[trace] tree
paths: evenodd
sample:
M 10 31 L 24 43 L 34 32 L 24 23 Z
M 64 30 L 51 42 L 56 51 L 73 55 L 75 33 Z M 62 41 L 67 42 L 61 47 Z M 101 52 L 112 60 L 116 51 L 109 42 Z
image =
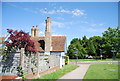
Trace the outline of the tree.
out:
M 71 43 L 68 48 L 67 54 L 70 58 L 74 59 L 72 58 L 76 58 L 76 54 L 74 53 L 76 48 L 77 52 L 78 50 L 78 55 L 77 53 L 78 58 L 85 58 L 87 53 L 86 48 L 84 48 L 82 44 L 84 43 L 82 43 L 83 41 L 81 39 L 75 38 L 71 41 Z
M 92 40 L 89 40 L 87 49 L 89 54 L 90 55 L 94 56 L 95 55 L 96 57 L 96 50 Z
M 76 45 L 72 44 L 70 45 L 69 46 L 67 51 L 67 55 L 68 55 L 70 59 L 75 59 L 76 57 L 74 51 L 75 46 Z
M 82 44 L 85 49 L 87 46 L 88 40 L 86 36 L 83 36 L 82 38 L 82 42 L 81 46 Z
M 120 45 L 119 42 L 120 38 L 119 40 L 119 31 L 120 31 L 118 27 L 116 28 L 110 28 L 110 26 L 107 30 L 102 33 L 103 35 L 104 40 L 105 39 L 104 51 L 108 54 L 108 57 L 112 57 L 113 55 L 111 51 L 111 50 L 115 50 L 118 51 Z
M 75 44 L 79 39 L 77 38 L 76 38 L 72 39 L 73 40 L 69 43 L 71 44 Z
M 88 40 L 86 36 L 83 36 L 82 39 L 76 38 L 74 38 L 71 42 L 70 47 L 68 47 L 68 56 L 69 54 L 72 59 L 73 55 L 75 57 L 74 51 L 73 48 L 76 48 L 78 51 L 78 57 L 81 58 L 85 58 L 85 56 L 90 55 L 100 58 L 101 53 L 103 56 L 103 57 L 107 58 L 106 57 L 110 58 L 113 57 L 113 52 L 112 54 L 111 50 L 116 50 L 116 52 L 117 56 L 120 51 L 120 30 L 117 26 L 117 28 L 110 28 L 110 26 L 107 30 L 102 33 L 103 36 L 96 36 L 90 37 Z
M 78 58 L 85 58 L 86 54 L 87 54 L 86 49 L 83 47 L 84 46 L 80 44 L 80 41 L 77 41 L 75 45 L 75 49 L 78 51 L 78 55 L 77 53 Z
M 18 32 L 17 30 L 15 31 L 11 29 L 7 29 L 7 31 L 10 35 L 10 36 L 6 42 L 5 40 L 5 44 L 7 48 L 6 52 L 7 51 L 8 52 L 12 52 L 13 50 L 17 50 L 23 48 L 25 48 L 25 51 L 31 53 L 31 52 L 36 53 L 36 49 L 35 48 L 34 43 L 30 38 L 29 33 L 26 33 L 22 31 L 22 30 Z
M 97 36 L 92 36 L 94 37 L 90 37 L 89 39 L 93 44 L 95 52 L 95 56 L 100 56 L 101 54 L 99 53 L 103 51 L 100 51 L 103 49 L 104 39 L 103 37 Z

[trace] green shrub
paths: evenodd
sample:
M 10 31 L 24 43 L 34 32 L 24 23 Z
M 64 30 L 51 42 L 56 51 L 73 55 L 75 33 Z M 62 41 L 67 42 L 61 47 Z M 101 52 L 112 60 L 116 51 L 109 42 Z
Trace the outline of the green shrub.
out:
M 116 58 L 120 58 L 120 53 L 117 53 L 116 56 Z
M 69 63 L 69 56 L 65 56 L 65 65 L 68 65 Z
M 100 56 L 93 56 L 93 59 L 100 59 Z

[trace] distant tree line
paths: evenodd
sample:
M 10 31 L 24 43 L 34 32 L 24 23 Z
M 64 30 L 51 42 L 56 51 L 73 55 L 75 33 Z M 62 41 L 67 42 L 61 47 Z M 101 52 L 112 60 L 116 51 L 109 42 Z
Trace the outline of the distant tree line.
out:
M 68 55 L 70 59 L 75 59 L 76 57 L 77 56 L 82 59 L 89 57 L 87 56 L 92 56 L 92 57 L 97 59 L 98 57 L 99 59 L 102 54 L 103 58 L 113 58 L 113 56 L 115 56 L 116 57 L 120 57 L 120 31 L 118 27 L 117 28 L 113 28 L 109 27 L 107 30 L 102 33 L 102 36 L 95 36 L 88 38 L 85 36 L 84 36 L 81 38 L 75 38 L 71 40 L 73 41 L 71 41 L 67 51 L 67 55 Z M 76 55 L 75 51 L 78 51 Z M 113 50 L 114 51 L 114 55 L 113 54 Z

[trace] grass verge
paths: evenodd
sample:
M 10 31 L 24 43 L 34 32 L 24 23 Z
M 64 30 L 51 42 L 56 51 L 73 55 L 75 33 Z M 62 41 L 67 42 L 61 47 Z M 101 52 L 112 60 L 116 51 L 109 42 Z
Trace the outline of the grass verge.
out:
M 66 65 L 61 69 L 56 70 L 56 71 L 49 74 L 44 75 L 39 78 L 35 79 L 34 80 L 34 81 L 38 81 L 42 79 L 53 79 L 52 81 L 55 79 L 58 79 L 67 73 L 70 72 L 80 66 L 74 65 L 68 64 L 70 65 Z M 43 81 L 44 80 L 42 80 L 42 81 Z M 51 80 L 48 80 L 49 81 Z M 46 81 L 46 80 L 45 80 L 45 81 Z
M 84 77 L 84 79 L 114 79 L 118 79 L 119 75 L 118 77 L 119 73 L 118 75 L 118 71 L 119 69 L 120 70 L 119 68 L 118 70 L 118 66 L 120 67 L 120 65 L 116 64 L 94 64 L 90 66 L 87 72 Z M 86 80 L 84 80 L 84 81 L 85 81 Z

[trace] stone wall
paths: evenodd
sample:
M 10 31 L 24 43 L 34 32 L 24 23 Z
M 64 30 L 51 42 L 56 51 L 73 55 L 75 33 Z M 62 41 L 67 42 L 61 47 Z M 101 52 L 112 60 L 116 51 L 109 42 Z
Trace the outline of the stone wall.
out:
M 41 72 L 45 72 L 47 70 L 60 65 L 60 56 L 58 55 L 49 55 L 49 56 L 41 54 L 42 53 L 38 53 L 38 57 L 36 54 L 30 54 L 32 55 L 28 54 L 24 54 L 23 58 L 21 59 L 24 59 L 24 62 L 22 62 L 23 68 L 22 67 L 24 74 L 25 75 L 26 75 L 38 72 L 38 71 Z M 2 61 L 0 69 L 0 75 L 13 75 L 18 76 L 19 74 L 18 68 L 20 64 L 21 66 L 21 61 L 19 60 L 21 60 L 20 56 L 21 52 L 19 51 L 17 52 L 16 52 L 9 54 L 8 59 L 3 63 Z M 39 63 L 38 65 L 38 61 L 39 59 Z
M 62 68 L 65 64 L 65 58 L 64 60 L 65 53 L 63 52 L 51 52 L 51 55 L 59 55 L 60 61 L 60 68 Z
M 3 56 L 2 57 L 0 61 L 1 61 L 0 74 L 1 75 L 18 75 L 17 67 L 19 66 L 20 60 L 20 51 L 16 51 L 18 52 L 14 52 L 10 54 L 9 53 L 7 60 L 4 62 L 2 62 Z

